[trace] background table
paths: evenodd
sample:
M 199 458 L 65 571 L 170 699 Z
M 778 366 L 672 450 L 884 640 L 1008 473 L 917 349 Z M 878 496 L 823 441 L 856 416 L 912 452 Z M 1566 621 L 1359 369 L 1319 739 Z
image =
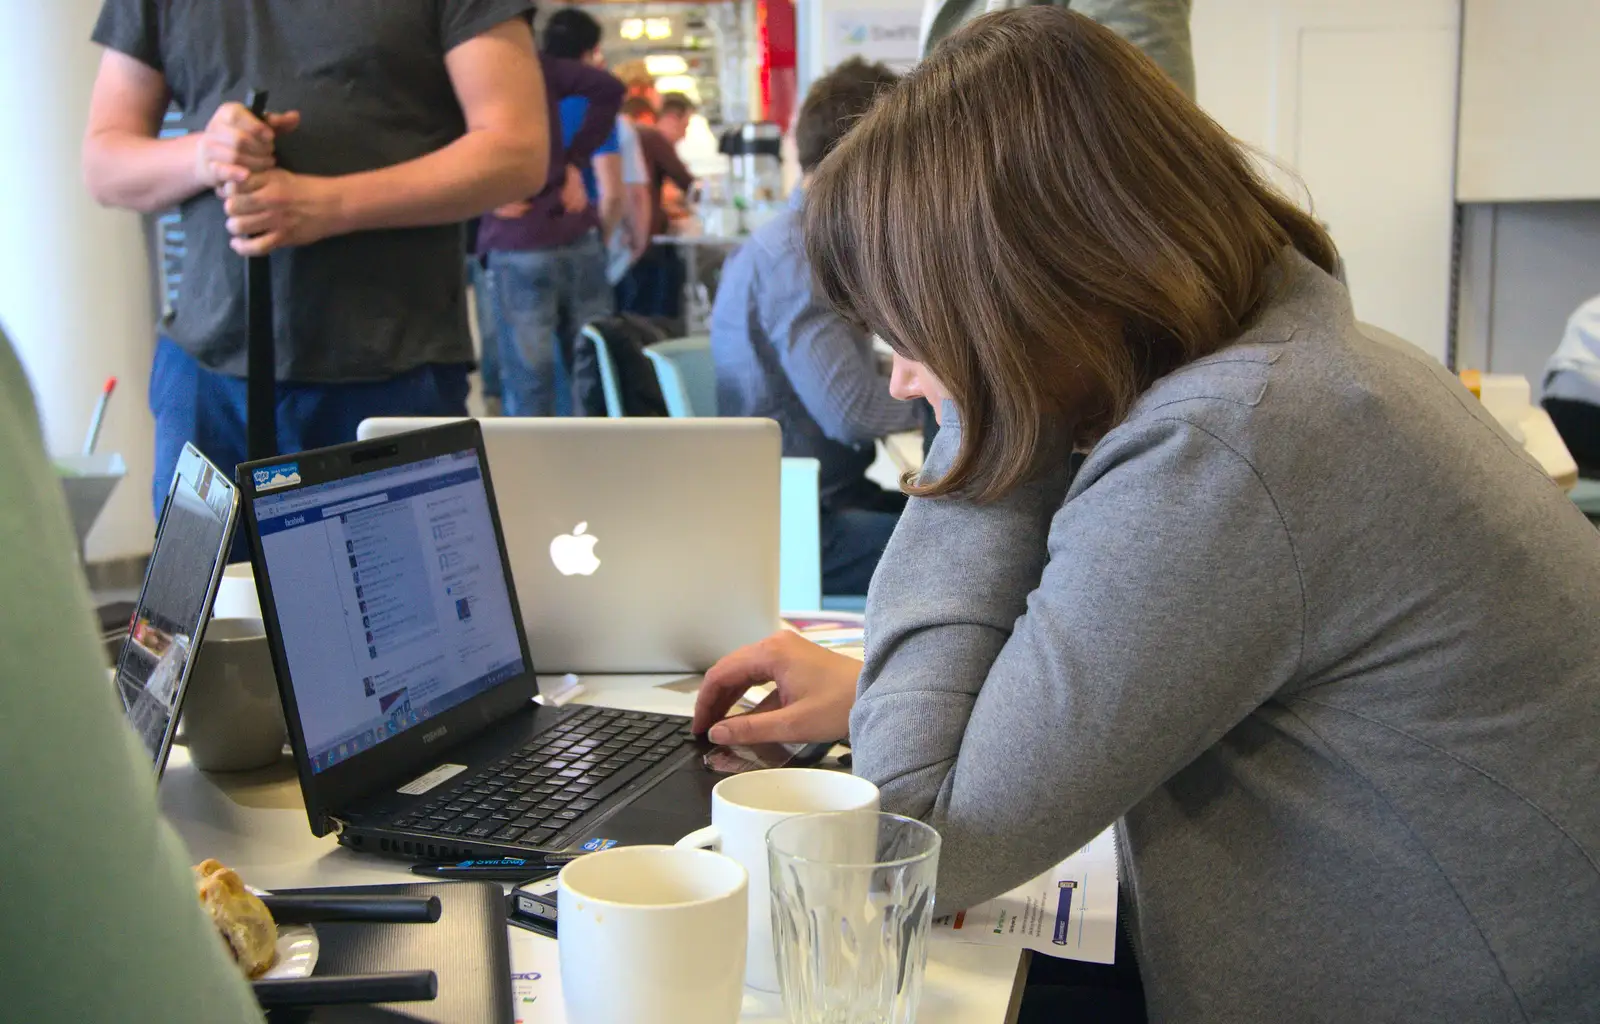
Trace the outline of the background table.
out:
M 286 758 L 276 766 L 251 773 L 205 774 L 192 767 L 184 748 L 175 746 L 161 788 L 161 804 L 166 815 L 186 843 L 194 862 L 211 856 L 238 870 L 246 881 L 263 889 L 414 882 L 405 862 L 340 849 L 332 835 L 318 839 L 310 833 L 292 760 Z M 924 1024 L 1004 1024 L 1015 1019 L 1027 960 L 1014 950 L 973 946 L 936 937 L 932 944 L 920 1021 Z M 577 702 L 672 714 L 688 714 L 698 680 L 671 676 L 584 677 L 585 692 Z M 520 929 L 511 927 L 513 971 L 541 977 L 523 987 L 532 1000 L 519 1006 L 518 1019 L 533 1024 L 563 1023 L 556 942 Z M 776 995 L 747 992 L 742 1020 L 751 1024 L 783 1024 L 781 1001 Z
M 750 235 L 698 234 L 668 234 L 653 236 L 652 244 L 673 246 L 683 253 L 685 270 L 682 303 L 682 311 L 685 324 L 685 333 L 689 335 L 709 332 L 709 317 L 712 297 L 708 288 L 705 297 L 701 296 L 700 266 L 699 261 L 701 249 L 710 249 L 730 253 L 749 240 Z

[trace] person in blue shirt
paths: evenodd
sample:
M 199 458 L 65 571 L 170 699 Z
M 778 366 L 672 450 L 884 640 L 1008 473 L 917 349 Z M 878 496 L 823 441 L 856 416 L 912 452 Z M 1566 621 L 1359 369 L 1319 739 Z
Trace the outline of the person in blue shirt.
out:
M 875 458 L 878 437 L 921 429 L 921 403 L 900 402 L 890 395 L 888 377 L 868 334 L 841 318 L 814 291 L 802 240 L 804 179 L 785 212 L 764 226 L 724 265 L 711 320 L 711 344 L 716 368 L 719 411 L 722 415 L 771 418 L 781 424 L 784 456 L 817 458 L 821 464 L 821 533 L 824 594 L 863 595 L 907 499 L 884 490 L 865 477 Z M 897 76 L 883 65 L 856 59 L 846 62 L 813 84 L 795 121 L 794 134 L 802 170 L 808 177 Z
M 1559 346 L 1547 364 L 1543 381 L 1543 406 L 1551 417 L 1584 477 L 1600 478 L 1600 295 L 1583 303 L 1571 316 Z
M 542 60 L 552 125 L 567 121 L 559 138 L 552 132 L 551 149 L 560 154 L 543 189 L 527 200 L 496 209 L 480 226 L 478 251 L 487 253 L 499 332 L 500 373 L 505 414 L 523 416 L 569 415 L 572 407 L 567 375 L 576 338 L 583 325 L 611 314 L 612 302 L 599 216 L 588 197 L 582 176 L 597 152 L 614 145 L 615 118 L 625 91 L 620 81 L 592 63 L 563 56 L 567 53 L 587 54 L 598 47 L 599 28 L 592 21 L 573 23 L 565 10 L 551 18 L 544 34 Z M 587 28 L 587 40 L 573 40 L 572 28 Z M 570 101 L 581 96 L 581 106 Z
M 597 204 L 602 240 L 610 239 L 621 222 L 626 209 L 620 136 L 615 128 L 597 149 L 588 165 L 576 169 L 583 183 L 586 199 Z M 541 39 L 541 50 L 546 57 L 577 61 L 601 70 L 606 69 L 600 44 L 604 30 L 595 19 L 579 9 L 568 7 L 553 13 L 545 24 Z M 589 106 L 587 97 L 576 95 L 562 98 L 558 106 L 561 130 L 565 139 L 575 135 L 583 122 Z
M 626 195 L 621 225 L 607 238 L 608 258 L 608 276 L 613 286 L 617 286 L 649 246 L 651 221 L 650 176 L 645 160 L 638 130 L 626 116 L 619 114 L 617 121 L 617 135 L 620 146 L 621 180 Z

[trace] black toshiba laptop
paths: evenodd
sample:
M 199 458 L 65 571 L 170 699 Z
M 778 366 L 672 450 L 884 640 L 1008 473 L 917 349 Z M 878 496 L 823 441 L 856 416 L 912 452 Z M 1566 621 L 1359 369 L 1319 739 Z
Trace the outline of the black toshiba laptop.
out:
M 720 778 L 704 765 L 705 747 L 690 740 L 687 718 L 586 707 L 553 708 L 534 704 L 537 684 L 512 580 L 479 425 L 466 420 L 431 429 L 239 466 L 238 477 L 257 583 L 311 828 L 357 850 L 438 861 L 606 848 L 617 843 L 672 842 L 709 821 L 709 791 Z

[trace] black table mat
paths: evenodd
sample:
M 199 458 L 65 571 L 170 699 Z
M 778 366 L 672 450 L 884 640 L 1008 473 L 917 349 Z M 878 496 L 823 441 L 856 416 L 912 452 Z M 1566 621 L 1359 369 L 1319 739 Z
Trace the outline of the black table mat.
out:
M 275 1024 L 305 1021 L 351 1024 L 358 1022 L 433 1022 L 437 1024 L 513 1024 L 514 1013 L 504 891 L 499 884 L 484 882 L 447 882 L 308 889 L 274 890 L 281 894 L 377 894 L 438 896 L 443 906 L 440 921 L 430 924 L 319 923 L 315 925 L 321 947 L 314 975 L 358 974 L 405 970 L 434 970 L 438 978 L 438 997 L 435 1001 L 366 1007 L 325 1007 L 310 1011 L 274 1011 L 269 1018 Z

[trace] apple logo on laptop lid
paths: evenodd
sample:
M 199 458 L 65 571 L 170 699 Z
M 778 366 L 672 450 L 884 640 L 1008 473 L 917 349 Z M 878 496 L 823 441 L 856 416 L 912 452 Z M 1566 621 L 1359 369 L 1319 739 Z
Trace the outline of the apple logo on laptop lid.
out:
M 577 525 L 571 534 L 560 534 L 550 542 L 550 557 L 556 569 L 565 576 L 579 575 L 590 576 L 596 572 L 602 562 L 593 551 L 598 539 L 588 532 L 588 522 L 582 522 Z

